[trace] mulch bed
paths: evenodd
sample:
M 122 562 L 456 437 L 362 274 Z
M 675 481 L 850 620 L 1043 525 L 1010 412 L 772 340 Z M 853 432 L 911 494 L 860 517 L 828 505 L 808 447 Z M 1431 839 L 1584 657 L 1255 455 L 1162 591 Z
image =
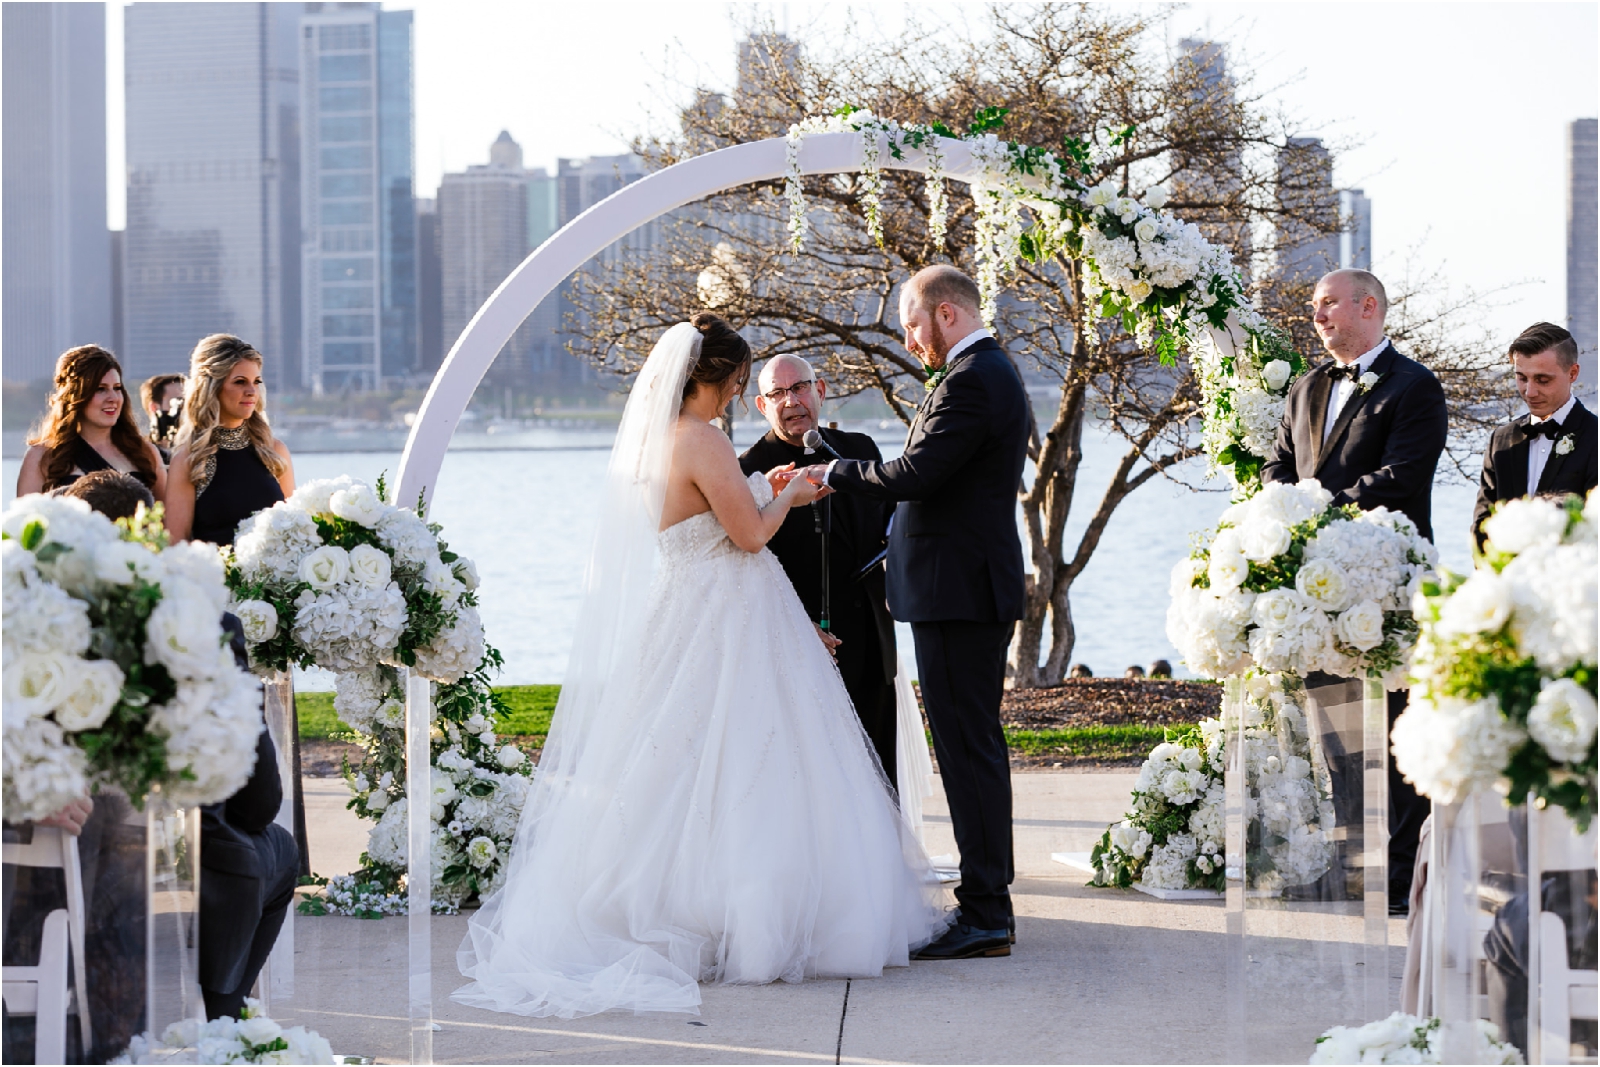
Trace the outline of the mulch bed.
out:
M 1091 678 L 1069 680 L 1055 687 L 1006 691 L 1002 701 L 1001 718 L 1004 726 L 1020 729 L 1066 729 L 1098 725 L 1132 725 L 1165 726 L 1193 723 L 1220 714 L 1222 690 L 1217 684 L 1172 680 Z
M 1222 690 L 1217 684 L 1174 680 L 1093 678 L 1069 680 L 1055 687 L 1005 691 L 1000 718 L 1007 729 L 1034 731 L 1074 730 L 1100 726 L 1142 726 L 1154 728 L 1187 724 L 1220 714 Z M 1106 759 L 1060 753 L 1033 754 L 1012 752 L 1012 769 L 1121 769 L 1139 766 L 1145 753 L 1123 759 Z M 308 740 L 301 743 L 302 773 L 308 776 L 338 776 L 343 755 L 358 764 L 363 754 L 358 746 L 336 740 Z M 501 740 L 516 743 L 536 762 L 540 738 L 505 737 Z

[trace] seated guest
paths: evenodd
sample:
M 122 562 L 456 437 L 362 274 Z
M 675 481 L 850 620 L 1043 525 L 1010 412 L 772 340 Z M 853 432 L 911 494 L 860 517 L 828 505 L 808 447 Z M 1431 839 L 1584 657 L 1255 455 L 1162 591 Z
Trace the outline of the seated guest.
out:
M 163 461 L 154 444 L 143 438 L 134 420 L 123 381 L 120 363 L 112 353 L 96 345 L 84 345 L 67 351 L 58 358 L 48 412 L 31 436 L 21 465 L 16 490 L 18 496 L 55 490 L 90 472 L 109 469 L 131 474 L 149 488 L 157 500 L 164 500 L 166 475 Z
M 1528 407 L 1528 413 L 1495 430 L 1487 447 L 1471 529 L 1480 551 L 1484 542 L 1482 525 L 1497 504 L 1514 498 L 1551 493 L 1585 494 L 1597 484 L 1597 418 L 1571 392 L 1579 374 L 1578 349 L 1570 332 L 1545 321 L 1528 328 L 1511 343 L 1510 351 L 1517 391 Z
M 898 663 L 893 624 L 886 602 L 883 568 L 877 564 L 886 547 L 886 532 L 893 505 L 861 495 L 831 495 L 806 507 L 793 508 L 767 546 L 778 559 L 812 620 L 819 621 L 822 604 L 822 543 L 829 539 L 828 574 L 831 619 L 828 639 L 850 698 L 891 785 L 896 785 L 896 706 L 894 682 Z M 881 461 L 880 451 L 871 436 L 822 427 L 820 417 L 828 386 L 805 360 L 787 354 L 771 358 L 761 372 L 757 405 L 772 429 L 739 457 L 745 476 L 791 465 L 798 468 L 833 458 L 826 452 L 810 452 L 802 442 L 807 431 L 816 430 L 835 455 Z
M 148 488 L 134 477 L 115 470 L 98 470 L 81 476 L 68 485 L 53 491 L 51 495 L 81 499 L 94 510 L 115 521 L 133 517 L 141 503 L 148 509 L 154 506 L 155 498 Z
M 199 980 L 209 1018 L 237 1017 L 272 949 L 293 899 L 301 859 L 293 835 L 275 822 L 283 797 L 275 747 L 268 730 L 259 734 L 255 770 L 245 786 L 227 801 L 201 807 L 201 850 Z M 223 620 L 236 661 L 243 669 L 247 663 L 242 625 L 229 613 Z
M 185 381 L 184 375 L 179 373 L 165 373 L 146 379 L 140 389 L 142 406 L 149 423 L 149 438 L 161 454 L 164 462 L 169 462 L 179 428 Z

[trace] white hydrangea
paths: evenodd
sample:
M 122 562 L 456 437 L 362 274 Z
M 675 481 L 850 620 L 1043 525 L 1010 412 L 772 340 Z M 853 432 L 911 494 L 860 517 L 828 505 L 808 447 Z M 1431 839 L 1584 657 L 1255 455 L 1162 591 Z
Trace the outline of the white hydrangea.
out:
M 469 607 L 460 609 L 455 624 L 440 633 L 429 645 L 416 649 L 415 669 L 421 674 L 435 681 L 447 684 L 454 683 L 481 663 L 485 652 L 485 639 L 481 618 L 477 610 Z
M 1492 695 L 1472 702 L 1447 697 L 1425 698 L 1414 691 L 1406 711 L 1396 720 L 1390 737 L 1396 768 L 1422 793 L 1441 803 L 1460 803 L 1476 788 L 1492 785 L 1500 778 L 1512 752 L 1528 739 L 1525 730 L 1502 715 L 1498 698 Z

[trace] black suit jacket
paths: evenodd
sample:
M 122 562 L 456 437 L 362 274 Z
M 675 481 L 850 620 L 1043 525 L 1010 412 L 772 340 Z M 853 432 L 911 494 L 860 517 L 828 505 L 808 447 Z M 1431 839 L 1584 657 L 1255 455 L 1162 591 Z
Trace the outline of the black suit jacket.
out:
M 904 454 L 888 462 L 839 460 L 828 483 L 841 491 L 899 503 L 889 540 L 887 599 L 893 618 L 912 623 L 950 621 L 1008 622 L 1022 618 L 1024 603 L 1024 572 L 1016 509 L 1029 432 L 1028 400 L 1019 374 L 998 341 L 985 337 L 957 356 L 943 380 L 927 397 L 912 424 Z
M 1292 386 L 1273 451 L 1262 471 L 1262 482 L 1294 482 L 1315 477 L 1334 497 L 1335 504 L 1354 504 L 1367 511 L 1381 506 L 1404 513 L 1431 542 L 1431 488 L 1438 461 L 1445 446 L 1449 419 L 1443 390 L 1431 371 L 1387 346 L 1370 367 L 1380 380 L 1368 393 L 1354 392 L 1341 410 L 1325 442 L 1322 434 L 1334 382 L 1326 372 L 1336 364 L 1331 358 Z
M 821 523 L 823 509 L 831 510 L 830 575 L 830 604 L 834 633 L 847 643 L 865 636 L 854 632 L 858 626 L 870 627 L 877 634 L 885 682 L 893 683 L 897 664 L 893 625 L 886 603 L 883 567 L 876 566 L 858 580 L 856 575 L 884 549 L 886 528 L 894 505 L 863 496 L 835 494 L 807 507 L 793 508 L 767 545 L 778 558 L 812 620 L 821 618 Z M 807 453 L 803 447 L 790 445 L 770 431 L 740 456 L 740 467 L 747 476 L 793 462 L 797 468 L 831 459 L 825 451 Z M 818 430 L 827 444 L 842 457 L 876 461 L 882 458 L 875 441 L 869 435 L 824 428 Z
M 276 818 L 283 796 L 275 747 L 264 724 L 258 738 L 256 763 L 250 778 L 240 791 L 222 802 L 201 807 L 201 867 L 199 981 L 204 989 L 232 992 L 241 982 L 262 910 L 262 886 L 274 873 L 266 870 L 255 840 Z M 242 669 L 247 666 L 242 627 L 231 613 L 223 619 L 236 660 Z
M 1494 430 L 1487 448 L 1473 517 L 1472 530 L 1480 549 L 1483 543 L 1482 524 L 1499 502 L 1544 492 L 1570 492 L 1581 496 L 1597 486 L 1597 440 L 1597 417 L 1577 400 L 1562 424 L 1563 434 L 1574 434 L 1574 448 L 1565 455 L 1557 454 L 1553 448 L 1536 487 L 1527 486 L 1529 439 L 1525 432 L 1530 416 L 1525 414 Z

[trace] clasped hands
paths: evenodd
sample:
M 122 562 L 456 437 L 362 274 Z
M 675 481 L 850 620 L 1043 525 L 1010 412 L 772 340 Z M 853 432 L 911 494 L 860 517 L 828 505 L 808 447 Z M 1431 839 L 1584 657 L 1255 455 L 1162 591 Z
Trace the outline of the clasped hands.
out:
M 827 469 L 827 465 L 814 465 L 798 468 L 792 463 L 770 469 L 765 475 L 775 497 L 782 493 L 791 481 L 798 477 L 803 477 L 812 484 L 819 487 L 816 497 L 818 499 L 833 493 L 833 489 L 824 484 Z

